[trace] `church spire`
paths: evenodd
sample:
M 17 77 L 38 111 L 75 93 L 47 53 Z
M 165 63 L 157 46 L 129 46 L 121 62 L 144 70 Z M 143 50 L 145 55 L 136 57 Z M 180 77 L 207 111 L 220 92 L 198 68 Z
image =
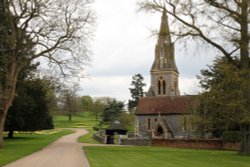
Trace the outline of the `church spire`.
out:
M 166 9 L 164 7 L 161 19 L 161 24 L 159 34 L 161 36 L 169 36 L 170 35 L 169 32 L 170 32 L 168 22 L 168 18 L 166 13 Z
M 158 70 L 156 71 L 162 70 L 173 71 L 177 73 L 179 73 L 175 63 L 174 49 L 174 45 L 171 40 L 170 30 L 168 22 L 167 12 L 165 8 L 164 8 L 161 19 L 161 23 L 159 32 L 158 37 L 158 41 L 155 50 L 155 58 L 151 71 L 153 71 Z
M 149 91 L 148 94 L 154 96 L 175 96 L 179 95 L 178 80 L 179 73 L 176 65 L 175 60 L 174 43 L 172 43 L 171 38 L 170 30 L 168 22 L 167 12 L 165 8 L 163 9 L 161 20 L 160 29 L 158 35 L 158 39 L 157 43 L 155 47 L 155 57 L 154 62 L 151 69 L 151 86 Z

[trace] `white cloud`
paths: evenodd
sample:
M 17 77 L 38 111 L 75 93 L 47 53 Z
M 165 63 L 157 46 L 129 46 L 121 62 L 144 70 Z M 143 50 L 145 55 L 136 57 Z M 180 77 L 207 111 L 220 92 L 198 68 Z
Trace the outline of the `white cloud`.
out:
M 160 14 L 153 14 L 138 13 L 136 12 L 137 8 L 135 0 L 96 0 L 94 5 L 97 15 L 97 25 L 95 38 L 93 44 L 93 56 L 92 67 L 88 67 L 86 71 L 90 77 L 81 81 L 81 85 L 83 90 L 81 93 L 90 95 L 95 97 L 100 96 L 106 96 L 115 97 L 121 100 L 126 100 L 130 98 L 129 89 L 133 74 L 141 73 L 144 77 L 147 84 L 147 89 L 149 86 L 150 70 L 154 57 L 154 49 L 156 41 L 156 37 L 150 37 L 151 33 L 148 29 L 158 29 L 160 25 Z M 182 49 L 182 45 L 175 43 L 176 61 L 180 74 L 180 78 L 179 85 L 181 93 L 192 94 L 196 93 L 199 89 L 196 77 L 199 73 L 200 69 L 205 68 L 206 64 L 210 64 L 214 56 L 207 56 L 216 54 L 212 52 L 206 52 L 209 54 L 204 54 L 204 50 L 200 51 L 192 42 L 188 42 L 186 49 Z
M 198 79 L 194 78 L 180 78 L 179 81 L 179 85 L 180 93 L 183 95 L 187 94 L 188 95 L 194 95 L 199 93 L 200 92 L 199 83 Z
M 98 77 L 88 78 L 82 79 L 80 83 L 83 89 L 84 90 L 82 90 L 84 94 L 94 96 L 92 97 L 96 97 L 105 96 L 114 97 L 120 100 L 122 100 L 124 101 L 128 99 L 129 95 L 129 91 L 128 87 L 130 84 L 131 80 L 131 76 L 96 76 Z

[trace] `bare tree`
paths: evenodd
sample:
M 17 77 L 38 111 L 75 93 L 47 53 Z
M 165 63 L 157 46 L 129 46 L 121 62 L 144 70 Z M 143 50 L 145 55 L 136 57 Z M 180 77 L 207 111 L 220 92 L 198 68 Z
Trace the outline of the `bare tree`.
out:
M 166 10 L 169 16 L 173 21 L 173 25 L 172 34 L 176 40 L 181 39 L 188 39 L 193 38 L 198 41 L 201 41 L 217 50 L 219 55 L 226 57 L 229 63 L 235 66 L 239 70 L 243 72 L 242 76 L 249 84 L 250 76 L 250 60 L 249 56 L 250 40 L 250 0 L 145 0 L 138 2 L 140 9 L 149 11 L 152 10 Z M 250 109 L 247 107 L 248 113 L 241 123 L 242 138 L 240 152 L 246 154 L 250 154 Z M 244 91 L 244 97 L 248 104 L 250 104 L 250 84 Z
M 74 77 L 88 58 L 88 42 L 91 36 L 91 29 L 94 18 L 90 7 L 91 1 L 89 0 L 72 0 L 68 1 L 62 0 L 0 0 L 0 67 L 0 148 L 3 147 L 3 127 L 6 115 L 15 95 L 16 80 L 20 70 L 34 61 L 42 57 L 48 59 L 49 65 L 52 67 L 58 67 L 64 76 L 74 75 Z
M 75 85 L 67 86 L 65 84 L 61 90 L 60 96 L 61 100 L 61 101 L 63 104 L 63 109 L 66 110 L 68 116 L 68 120 L 71 121 L 73 113 L 81 111 L 82 108 L 78 106 L 80 106 L 80 98 L 77 94 L 80 88 L 79 89 L 79 85 L 73 84 Z

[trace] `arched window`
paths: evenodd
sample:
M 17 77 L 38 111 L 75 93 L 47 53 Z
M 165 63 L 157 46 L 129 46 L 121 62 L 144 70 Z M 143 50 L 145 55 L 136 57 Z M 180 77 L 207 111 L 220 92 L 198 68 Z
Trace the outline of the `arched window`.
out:
M 166 85 L 165 80 L 162 81 L 163 92 L 164 96 L 166 93 Z
M 151 128 L 151 121 L 149 117 L 148 119 L 148 130 L 152 129 Z
M 158 83 L 158 95 L 165 95 L 166 93 L 166 83 L 162 76 L 160 76 L 157 83 Z
M 160 96 L 161 92 L 161 82 L 162 81 L 158 80 L 158 93 Z
M 183 124 L 184 122 L 183 130 L 186 131 L 187 129 L 187 119 L 185 115 L 184 117 L 184 121 Z

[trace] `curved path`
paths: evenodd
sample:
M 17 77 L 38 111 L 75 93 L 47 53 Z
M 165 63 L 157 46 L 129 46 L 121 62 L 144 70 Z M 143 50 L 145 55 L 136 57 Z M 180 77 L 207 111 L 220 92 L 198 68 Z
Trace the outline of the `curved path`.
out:
M 62 137 L 53 143 L 43 149 L 42 150 L 27 156 L 12 163 L 6 165 L 5 167 L 90 167 L 87 159 L 84 153 L 82 148 L 82 144 L 77 142 L 78 137 L 88 133 L 87 130 L 83 129 L 74 129 L 76 132 L 72 134 Z

